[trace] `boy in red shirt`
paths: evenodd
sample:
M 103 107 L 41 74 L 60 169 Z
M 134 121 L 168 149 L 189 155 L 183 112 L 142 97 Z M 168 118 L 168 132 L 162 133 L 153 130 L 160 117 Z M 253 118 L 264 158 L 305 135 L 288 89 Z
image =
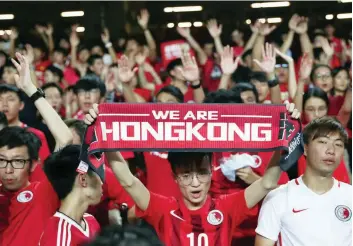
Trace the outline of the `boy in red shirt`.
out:
M 136 206 L 136 216 L 143 218 L 155 228 L 160 239 L 166 245 L 205 245 L 226 246 L 231 244 L 232 234 L 240 223 L 245 219 L 250 212 L 250 209 L 263 199 L 270 190 L 276 187 L 281 172 L 278 164 L 281 155 L 280 151 L 275 151 L 273 156 L 263 177 L 256 181 L 244 190 L 230 195 L 222 196 L 216 199 L 212 199 L 208 194 L 211 183 L 211 178 L 212 174 L 211 167 L 211 153 L 189 152 L 178 153 L 174 152 L 169 152 L 168 159 L 171 164 L 174 176 L 182 194 L 182 198 L 177 200 L 176 198 L 160 196 L 149 191 L 137 178 L 133 176 L 119 152 L 106 153 L 107 158 L 111 166 L 113 171 L 121 184 L 131 196 L 135 202 Z M 85 119 L 85 123 L 90 126 L 99 113 L 97 104 L 96 103 Z M 294 104 L 287 105 L 288 111 L 292 113 L 292 117 L 299 118 L 299 112 L 294 108 Z
M 85 213 L 90 205 L 96 205 L 100 202 L 102 195 L 102 181 L 98 175 L 83 162 L 79 162 L 80 152 L 80 145 L 68 145 L 61 150 L 52 154 L 46 161 L 44 167 L 44 171 L 53 187 L 61 202 L 60 208 L 49 220 L 42 234 L 39 245 L 43 246 L 62 245 L 80 245 L 93 237 L 100 228 L 99 224 L 93 216 Z M 80 167 L 86 168 L 87 173 L 81 173 Z
M 36 169 L 36 162 L 38 158 L 38 151 L 40 143 L 37 137 L 31 132 L 23 128 L 14 126 L 5 128 L 0 131 L 0 181 L 2 185 L 0 187 L 0 245 L 13 246 L 23 245 L 30 246 L 37 246 L 42 232 L 48 220 L 53 214 L 57 208 L 58 204 L 58 200 L 56 195 L 47 179 L 44 179 L 40 182 L 29 182 L 29 175 Z M 43 95 L 33 84 L 31 80 L 28 60 L 18 53 L 15 54 L 20 63 L 13 61 L 20 75 L 16 80 L 16 85 L 24 91 L 32 100 L 51 131 L 56 141 L 57 149 L 72 141 L 72 135 L 70 131 L 57 113 L 43 97 Z

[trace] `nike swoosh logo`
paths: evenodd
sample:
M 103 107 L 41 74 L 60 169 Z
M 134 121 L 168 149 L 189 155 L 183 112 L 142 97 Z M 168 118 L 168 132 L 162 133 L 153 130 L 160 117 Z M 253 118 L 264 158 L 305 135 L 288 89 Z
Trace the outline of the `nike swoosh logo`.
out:
M 292 211 L 294 213 L 299 213 L 304 211 L 308 209 L 309 208 L 299 210 L 295 210 L 294 207 Z
M 184 219 L 175 214 L 175 210 L 171 210 L 170 213 L 173 217 L 178 218 L 179 220 L 186 221 Z

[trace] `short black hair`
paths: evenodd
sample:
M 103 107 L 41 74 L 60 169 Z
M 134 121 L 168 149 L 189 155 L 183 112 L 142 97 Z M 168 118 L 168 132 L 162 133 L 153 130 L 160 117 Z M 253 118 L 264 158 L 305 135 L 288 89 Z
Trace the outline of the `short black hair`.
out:
M 8 126 L 8 121 L 6 116 L 5 113 L 1 112 L 0 113 L 0 125 L 5 126 L 5 127 Z
M 319 60 L 320 59 L 320 55 L 325 52 L 324 51 L 321 47 L 315 47 L 317 48 L 313 48 L 313 52 L 314 58 L 315 60 Z
M 268 82 L 266 73 L 265 72 L 257 71 L 253 71 L 252 73 L 251 71 L 250 77 L 250 81 L 252 80 L 256 80 L 260 82 L 266 82 L 266 83 Z
M 337 67 L 332 70 L 332 76 L 334 77 L 340 72 L 343 70 L 344 71 L 349 75 L 349 70 L 345 67 L 344 67 L 340 66 L 342 67 Z
M 304 129 L 303 134 L 303 140 L 305 144 L 311 143 L 309 142 L 313 140 L 317 138 L 326 136 L 333 133 L 339 133 L 344 143 L 347 143 L 348 139 L 348 135 L 346 131 L 344 126 L 335 118 L 327 116 L 326 116 L 319 118 L 315 119 L 308 124 Z
M 312 83 L 314 80 L 314 78 L 316 70 L 322 67 L 325 67 L 329 69 L 332 76 L 332 71 L 330 67 L 327 65 L 321 64 L 317 64 L 319 65 L 315 65 L 311 72 L 310 77 Z
M 163 245 L 155 234 L 151 231 L 145 228 L 141 228 L 136 226 L 130 225 L 121 226 L 117 225 L 111 225 L 102 229 L 93 241 L 87 244 L 86 246 L 161 246 Z
M 49 88 L 56 88 L 59 92 L 62 97 L 63 95 L 63 91 L 61 87 L 57 84 L 52 82 L 53 83 L 47 83 L 42 86 L 41 89 L 44 91 Z
M 248 67 L 247 67 L 240 65 L 232 75 L 232 81 L 236 83 L 243 82 L 249 82 L 250 80 L 251 69 Z
M 304 110 L 306 102 L 311 98 L 314 97 L 322 99 L 326 104 L 327 108 L 329 107 L 329 99 L 327 93 L 322 90 L 321 88 L 317 87 L 313 87 L 308 90 L 308 91 L 304 93 L 303 98 L 303 110 Z
M 231 89 L 235 94 L 240 96 L 241 98 L 241 94 L 242 92 L 251 91 L 254 93 L 257 104 L 259 101 L 258 96 L 258 92 L 256 88 L 252 83 L 242 82 L 243 83 L 238 83 Z
M 23 101 L 24 99 L 24 94 L 22 90 L 21 90 L 17 87 L 13 85 L 5 84 L 0 84 L 0 95 L 4 94 L 8 92 L 14 92 L 18 97 L 20 101 Z
M 47 70 L 53 73 L 54 75 L 59 77 L 61 82 L 62 78 L 63 80 L 64 75 L 62 70 L 57 67 L 53 65 L 51 65 L 47 67 L 46 70 L 47 72 Z M 49 80 L 48 82 L 50 82 Z
M 0 148 L 7 146 L 9 150 L 10 149 L 25 146 L 27 147 L 28 151 L 29 158 L 32 160 L 38 160 L 39 156 L 39 150 L 42 144 L 40 139 L 37 136 L 37 135 L 32 132 L 31 132 L 25 128 L 15 126 L 13 127 L 7 127 L 3 128 L 0 132 Z
M 175 97 L 179 103 L 183 103 L 184 101 L 184 96 L 180 89 L 174 86 L 170 85 L 169 85 L 160 89 L 156 96 L 157 98 L 159 94 L 163 93 L 167 93 Z
M 224 89 L 220 89 L 220 90 L 208 93 L 203 102 L 204 103 L 217 103 L 221 104 L 228 103 L 243 103 L 242 98 L 241 100 L 240 94 L 238 95 L 232 91 L 231 90 L 229 91 Z
M 58 47 L 54 49 L 54 52 L 62 53 L 64 56 L 64 57 L 68 56 L 68 51 L 66 49 L 59 47 Z
M 77 174 L 78 176 L 77 168 L 80 162 L 79 158 L 80 154 L 80 145 L 68 145 L 58 151 L 53 153 L 45 160 L 44 165 L 44 171 L 48 179 L 52 185 L 60 200 L 64 199 L 68 194 L 72 191 Z M 92 170 L 88 168 L 88 174 L 92 176 Z
M 99 89 L 101 97 L 104 97 L 106 92 L 106 88 L 104 83 L 97 77 L 97 78 L 92 76 L 88 77 L 89 76 L 86 76 L 82 78 L 75 84 L 74 88 L 74 92 L 77 96 L 78 92 L 78 90 L 82 90 L 89 91 L 93 89 Z
M 75 119 L 67 119 L 66 118 L 65 123 L 69 128 L 73 128 L 77 134 L 80 138 L 82 141 L 84 138 L 84 136 L 87 126 L 83 121 Z
M 99 59 L 103 59 L 103 57 L 99 55 L 95 54 L 91 55 L 90 56 L 87 61 L 87 64 L 88 62 L 89 66 L 92 66 L 95 62 L 95 61 Z
M 171 169 L 175 175 L 177 173 L 177 169 L 181 169 L 185 171 L 196 171 L 201 166 L 203 161 L 205 160 L 209 161 L 209 162 L 211 166 L 212 158 L 212 153 L 210 152 L 169 152 L 168 155 L 168 160 L 171 165 Z
M 177 66 L 182 66 L 182 60 L 180 58 L 176 58 L 178 59 L 175 59 L 169 62 L 167 66 L 166 70 L 169 76 L 174 77 L 171 75 L 171 71 Z

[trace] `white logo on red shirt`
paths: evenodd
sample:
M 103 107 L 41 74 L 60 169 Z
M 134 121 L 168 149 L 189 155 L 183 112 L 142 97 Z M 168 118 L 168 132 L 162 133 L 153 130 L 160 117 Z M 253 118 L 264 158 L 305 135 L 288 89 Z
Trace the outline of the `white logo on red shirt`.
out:
M 352 216 L 352 212 L 350 208 L 348 206 L 342 205 L 340 205 L 335 208 L 335 214 L 338 219 L 344 222 L 346 222 L 350 220 Z
M 210 211 L 207 217 L 207 221 L 212 225 L 218 225 L 222 223 L 223 221 L 223 215 L 221 211 L 217 210 L 213 210 L 211 211 Z
M 175 215 L 175 210 L 171 210 L 170 213 L 173 217 L 178 218 L 179 220 L 186 221 L 184 219 L 180 217 L 176 214 Z
M 33 197 L 33 193 L 30 191 L 24 191 L 20 193 L 17 197 L 17 201 L 23 203 L 25 203 L 31 201 Z

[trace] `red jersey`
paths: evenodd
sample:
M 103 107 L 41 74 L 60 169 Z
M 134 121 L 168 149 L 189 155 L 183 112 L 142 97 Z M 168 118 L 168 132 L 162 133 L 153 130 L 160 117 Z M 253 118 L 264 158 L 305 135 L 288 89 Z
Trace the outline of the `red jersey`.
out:
M 337 116 L 340 110 L 344 103 L 345 97 L 346 96 L 329 96 L 329 104 L 328 115 L 331 116 Z
M 170 197 L 180 197 L 180 190 L 177 184 L 174 179 L 172 172 L 171 166 L 168 160 L 168 153 L 154 152 L 143 152 L 146 166 L 147 174 L 147 181 L 146 185 L 149 190 L 154 193 L 165 196 Z
M 204 205 L 199 210 L 189 210 L 184 203 L 183 199 L 179 200 L 171 197 L 166 197 L 151 193 L 148 207 L 144 212 L 136 206 L 136 215 L 145 219 L 148 223 L 152 225 L 156 231 L 160 240 L 167 246 L 182 246 L 199 245 L 226 246 L 231 245 L 232 233 L 236 230 L 238 225 L 246 218 L 251 210 L 247 207 L 244 194 L 244 190 L 230 195 L 226 195 L 216 199 L 208 197 Z
M 29 246 L 37 246 L 42 232 L 46 226 L 46 224 L 51 216 L 55 213 L 59 205 L 59 201 L 56 194 L 48 180 L 44 180 L 41 182 L 33 182 L 28 186 L 16 192 L 9 192 L 4 190 L 0 185 L 0 245 L 7 246 L 20 246 L 24 245 Z
M 208 58 L 206 62 L 202 67 L 202 77 L 203 87 L 207 89 L 208 89 L 209 92 L 216 91 L 218 90 L 218 88 L 222 74 L 222 71 L 220 67 L 212 58 Z
M 78 246 L 89 241 L 100 229 L 99 224 L 93 216 L 88 214 L 84 214 L 83 219 L 85 225 L 84 229 L 75 221 L 69 217 L 62 213 L 56 212 L 53 217 L 50 218 L 46 227 L 40 239 L 39 246 Z
M 104 226 L 109 224 L 108 211 L 112 209 L 119 209 L 122 204 L 126 204 L 129 209 L 135 204 L 130 196 L 124 189 L 118 181 L 115 176 L 113 172 L 109 167 L 105 166 L 105 181 L 102 186 L 103 190 L 103 195 L 99 204 L 95 206 L 90 206 L 87 212 L 91 214 L 99 221 L 100 225 Z

